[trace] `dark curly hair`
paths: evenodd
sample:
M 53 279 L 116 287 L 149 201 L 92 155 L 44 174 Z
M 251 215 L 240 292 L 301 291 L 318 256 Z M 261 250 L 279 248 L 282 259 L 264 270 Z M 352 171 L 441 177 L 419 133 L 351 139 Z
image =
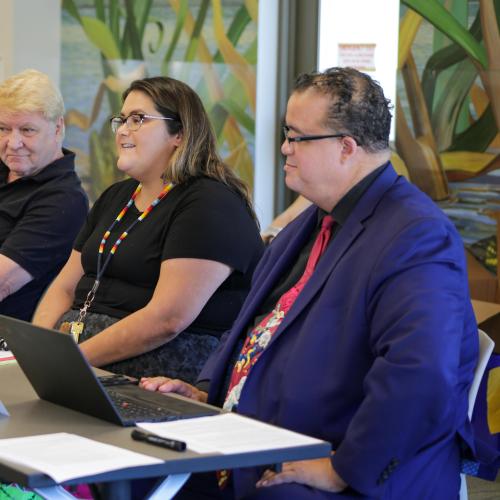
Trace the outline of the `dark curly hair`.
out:
M 389 146 L 389 137 L 391 121 L 391 111 L 392 107 L 389 100 L 385 98 L 381 86 L 367 75 L 352 68 L 344 67 L 334 67 L 321 72 L 315 72 L 300 74 L 296 79 L 293 92 L 302 92 L 312 88 L 331 98 L 331 104 L 328 111 L 325 126 L 339 133 L 344 132 L 355 139 L 367 152 L 374 153 L 386 150 Z

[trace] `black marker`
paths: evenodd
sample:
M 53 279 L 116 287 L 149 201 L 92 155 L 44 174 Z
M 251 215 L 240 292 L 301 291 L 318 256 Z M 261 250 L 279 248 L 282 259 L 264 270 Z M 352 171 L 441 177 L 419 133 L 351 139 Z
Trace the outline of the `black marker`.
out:
M 165 448 L 176 451 L 185 451 L 187 446 L 185 442 L 172 439 L 165 438 L 151 433 L 145 432 L 137 429 L 133 429 L 131 435 L 132 439 L 138 441 L 142 441 Z

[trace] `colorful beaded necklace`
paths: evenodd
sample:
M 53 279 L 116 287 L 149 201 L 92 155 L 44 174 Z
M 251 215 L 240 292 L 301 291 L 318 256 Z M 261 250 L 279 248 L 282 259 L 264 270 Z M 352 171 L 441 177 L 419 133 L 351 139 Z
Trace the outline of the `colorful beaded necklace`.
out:
M 139 184 L 129 200 L 125 206 L 120 212 L 109 228 L 105 231 L 99 247 L 96 277 L 96 281 L 99 281 L 103 274 L 111 258 L 116 252 L 118 247 L 125 239 L 136 224 L 143 221 L 175 185 L 172 183 L 168 183 L 163 189 L 156 199 L 142 212 L 138 218 L 134 220 L 124 232 L 118 238 L 111 249 L 103 265 L 101 265 L 105 245 L 115 225 L 119 223 L 135 200 L 142 188 L 142 184 Z
M 79 336 L 82 332 L 84 327 L 84 320 L 88 310 L 94 299 L 102 277 L 111 259 L 116 252 L 118 248 L 127 237 L 136 224 L 143 221 L 160 202 L 171 190 L 175 186 L 172 182 L 166 185 L 156 199 L 141 213 L 139 217 L 132 222 L 121 234 L 112 247 L 103 264 L 102 259 L 105 245 L 113 229 L 123 218 L 135 200 L 142 188 L 142 184 L 140 182 L 125 207 L 120 212 L 109 228 L 105 232 L 99 246 L 97 264 L 96 278 L 92 287 L 87 296 L 83 306 L 80 310 L 77 321 L 73 321 L 69 323 L 69 331 L 73 336 L 76 342 L 78 342 Z

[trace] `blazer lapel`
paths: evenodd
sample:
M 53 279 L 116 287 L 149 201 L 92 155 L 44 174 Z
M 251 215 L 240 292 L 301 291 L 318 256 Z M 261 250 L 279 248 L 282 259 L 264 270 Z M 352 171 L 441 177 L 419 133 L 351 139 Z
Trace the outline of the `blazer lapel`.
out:
M 373 213 L 380 200 L 386 192 L 394 183 L 398 177 L 391 164 L 378 176 L 359 201 L 341 229 L 322 256 L 315 271 L 276 331 L 270 343 L 275 342 L 283 330 L 288 327 L 311 301 L 319 290 L 334 271 L 339 261 L 364 229 L 365 222 Z
M 268 262 L 263 267 L 263 269 L 258 271 L 259 277 L 252 284 L 252 289 L 242 310 L 246 313 L 241 316 L 241 320 L 247 325 L 249 321 L 254 319 L 257 310 L 261 304 L 268 296 L 281 278 L 294 264 L 300 251 L 307 242 L 317 222 L 318 212 L 317 207 L 312 206 L 282 231 L 289 233 L 291 235 L 288 239 L 284 233 L 284 238 L 275 241 L 269 249 Z
M 354 221 L 349 224 L 346 224 L 331 243 L 321 258 L 312 276 L 281 323 L 274 335 L 271 342 L 278 338 L 280 334 L 302 311 L 311 301 L 327 279 L 330 277 L 339 261 L 357 237 L 363 230 L 363 225 L 357 221 Z
M 253 280 L 251 290 L 231 331 L 231 335 L 226 340 L 223 348 L 225 359 L 229 359 L 235 344 L 238 340 L 241 332 L 247 329 L 250 323 L 253 322 L 262 303 L 266 299 L 281 277 L 294 263 L 300 251 L 306 243 L 317 222 L 318 207 L 312 206 L 286 227 L 279 239 L 273 242 L 262 258 L 267 260 L 260 269 L 256 270 L 257 278 Z M 286 232 L 290 235 L 287 239 Z

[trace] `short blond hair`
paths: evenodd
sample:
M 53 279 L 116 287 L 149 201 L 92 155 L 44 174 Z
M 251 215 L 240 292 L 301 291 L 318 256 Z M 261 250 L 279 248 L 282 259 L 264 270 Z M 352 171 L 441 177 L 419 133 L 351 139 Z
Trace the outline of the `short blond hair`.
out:
M 0 85 L 0 108 L 12 112 L 35 112 L 40 113 L 49 121 L 55 122 L 60 118 L 64 116 L 64 103 L 61 93 L 51 81 L 47 75 L 39 71 L 32 69 L 27 69 L 3 81 Z

